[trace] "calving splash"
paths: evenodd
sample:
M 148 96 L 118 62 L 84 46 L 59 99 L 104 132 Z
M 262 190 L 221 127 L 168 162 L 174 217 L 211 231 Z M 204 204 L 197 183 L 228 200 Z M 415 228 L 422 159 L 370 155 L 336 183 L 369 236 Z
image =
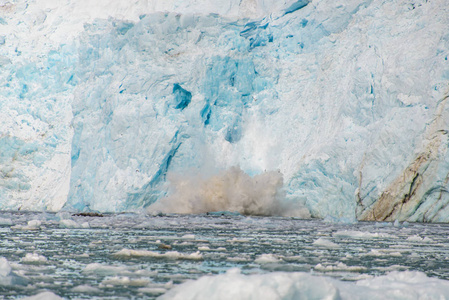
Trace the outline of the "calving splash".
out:
M 446 0 L 340 1 L 323 0 L 245 1 L 150 1 L 46 1 L 0 1 L 0 206 L 2 210 L 62 210 L 116 212 L 153 210 L 187 212 L 203 212 L 209 210 L 235 210 L 245 214 L 285 214 L 347 220 L 387 220 L 437 222 L 449 222 L 448 153 L 449 108 L 447 104 L 449 76 L 449 10 Z M 213 165 L 212 178 L 171 178 L 169 174 L 184 174 L 193 169 L 203 173 Z
M 226 211 L 239 213 L 243 215 L 273 216 L 294 216 L 306 218 L 309 217 L 307 209 L 298 205 L 287 204 L 285 200 L 285 193 L 283 190 L 283 179 L 282 174 L 278 171 L 266 172 L 252 177 L 245 173 L 238 167 L 232 167 L 228 170 L 220 173 L 208 178 L 202 179 L 199 174 L 195 176 L 175 175 L 169 176 L 168 179 L 172 187 L 168 197 L 162 199 L 149 206 L 148 211 L 151 213 L 169 213 L 192 214 Z

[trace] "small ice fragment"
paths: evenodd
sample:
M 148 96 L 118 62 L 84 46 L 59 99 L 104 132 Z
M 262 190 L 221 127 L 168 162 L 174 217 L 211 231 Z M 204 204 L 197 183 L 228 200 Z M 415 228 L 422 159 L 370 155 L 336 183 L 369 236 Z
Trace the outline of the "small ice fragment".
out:
M 24 298 L 21 299 L 23 300 L 60 300 L 64 299 L 51 292 L 47 291 L 46 292 L 42 292 L 36 295 Z
M 78 228 L 81 226 L 78 223 L 70 219 L 62 219 L 61 221 L 60 219 L 59 226 L 61 228 Z
M 88 222 L 85 222 L 81 224 L 81 228 L 85 228 L 86 229 L 90 228 L 90 226 Z
M 111 266 L 107 265 L 103 265 L 99 263 L 91 263 L 86 266 L 82 272 L 82 273 L 87 274 L 91 274 L 104 275 L 102 276 L 109 275 L 116 275 L 116 274 L 125 272 L 127 270 L 123 267 Z
M 195 235 L 191 234 L 185 234 L 187 235 L 183 235 L 182 238 L 183 239 L 195 239 Z
M 263 254 L 259 256 L 255 259 L 255 262 L 260 264 L 271 263 L 276 263 L 281 261 L 274 255 L 272 254 Z
M 42 222 L 39 220 L 31 220 L 29 221 L 28 221 L 27 225 L 30 227 L 35 227 L 37 228 L 41 226 Z
M 433 243 L 434 242 L 431 238 L 427 237 L 424 237 L 423 242 L 426 243 Z
M 361 271 L 366 270 L 366 268 L 361 266 L 348 266 L 345 264 L 341 262 L 340 262 L 336 264 L 338 265 L 328 265 L 324 266 L 321 264 L 317 264 L 314 268 L 315 270 L 323 272 L 329 272 L 342 271 L 357 272 Z
M 409 237 L 408 236 L 407 241 L 412 242 L 421 242 L 423 241 L 423 237 L 422 239 L 421 237 L 417 235 L 414 235 Z
M 333 234 L 334 237 L 341 237 L 359 239 L 367 239 L 386 238 L 396 238 L 396 237 L 386 233 L 374 233 L 357 231 L 347 230 L 342 230 L 334 233 Z
M 11 229 L 22 230 L 38 230 L 40 227 L 42 223 L 40 220 L 31 220 L 27 222 L 27 225 L 16 225 L 11 227 Z
M 11 272 L 11 268 L 9 263 L 7 259 L 3 257 L 0 257 L 0 277 L 4 277 L 8 276 Z
M 119 276 L 115 276 L 110 278 L 109 278 L 102 281 L 101 285 L 105 286 L 110 285 L 120 286 L 121 285 L 126 286 L 130 286 L 141 287 L 146 286 L 151 282 L 147 279 L 136 279 L 130 278 L 126 276 L 121 277 Z
M 34 264 L 38 264 L 45 263 L 47 262 L 47 258 L 37 253 L 27 253 L 25 257 L 21 259 L 22 264 L 23 263 Z
M 320 246 L 318 247 L 333 248 L 338 248 L 341 247 L 337 244 L 327 239 L 321 238 L 320 238 L 313 242 L 313 245 Z
M 163 253 L 153 252 L 155 251 L 141 250 L 123 249 L 113 254 L 113 255 L 119 257 L 148 257 L 157 258 L 174 259 L 197 260 L 201 260 L 203 258 L 199 251 L 190 254 L 186 254 L 180 253 L 176 251 L 170 251 Z
M 80 285 L 71 289 L 72 292 L 81 293 L 92 294 L 96 294 L 101 292 L 101 290 L 97 288 L 87 285 Z
M 204 251 L 210 251 L 210 247 L 206 246 L 201 246 L 197 248 L 199 249 L 197 250 Z

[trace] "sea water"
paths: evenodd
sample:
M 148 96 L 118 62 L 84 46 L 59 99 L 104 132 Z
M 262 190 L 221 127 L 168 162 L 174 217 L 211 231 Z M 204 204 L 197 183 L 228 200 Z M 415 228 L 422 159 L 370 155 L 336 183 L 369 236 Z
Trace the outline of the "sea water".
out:
M 37 295 L 48 290 L 55 297 L 85 299 L 153 299 L 159 297 L 185 299 L 195 291 L 194 299 L 201 299 L 200 288 L 210 294 L 218 291 L 213 280 L 232 284 L 227 288 L 242 296 L 251 285 L 246 283 L 246 289 L 237 283 L 254 282 L 277 282 L 276 292 L 280 290 L 281 282 L 295 284 L 297 291 L 309 291 L 313 285 L 322 285 L 319 280 L 324 280 L 336 287 L 337 295 L 344 299 L 360 299 L 344 296 L 354 289 L 382 279 L 391 282 L 406 277 L 396 289 L 402 293 L 417 288 L 417 298 L 421 290 L 415 286 L 422 284 L 433 292 L 443 290 L 434 298 L 448 296 L 449 288 L 449 224 L 373 223 L 362 222 L 351 224 L 334 223 L 321 220 L 304 220 L 282 217 L 250 217 L 228 212 L 196 215 L 159 215 L 137 214 L 74 215 L 68 212 L 44 213 L 0 212 L 0 295 L 7 300 Z M 295 299 L 278 292 L 278 299 Z M 384 291 L 379 288 L 378 299 L 385 298 Z M 214 299 L 228 299 L 217 294 L 211 294 Z M 401 295 L 393 299 L 416 299 L 407 297 Z

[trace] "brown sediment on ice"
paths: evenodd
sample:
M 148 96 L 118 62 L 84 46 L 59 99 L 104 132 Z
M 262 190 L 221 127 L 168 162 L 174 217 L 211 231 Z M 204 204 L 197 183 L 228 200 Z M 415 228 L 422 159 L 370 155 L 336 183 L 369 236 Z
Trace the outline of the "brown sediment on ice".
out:
M 415 221 L 428 222 L 437 221 L 439 211 L 445 209 L 449 209 L 449 193 L 448 188 L 449 174 L 442 175 L 439 169 L 441 163 L 448 163 L 443 161 L 447 155 L 449 140 L 449 129 L 447 124 L 449 115 L 446 110 L 446 103 L 449 98 L 449 94 L 441 100 L 437 107 L 435 117 L 429 125 L 424 136 L 423 149 L 417 154 L 413 160 L 401 173 L 380 195 L 379 199 L 372 205 L 368 207 L 363 207 L 363 199 L 358 198 L 358 219 L 369 221 L 392 221 L 396 220 L 403 221 Z

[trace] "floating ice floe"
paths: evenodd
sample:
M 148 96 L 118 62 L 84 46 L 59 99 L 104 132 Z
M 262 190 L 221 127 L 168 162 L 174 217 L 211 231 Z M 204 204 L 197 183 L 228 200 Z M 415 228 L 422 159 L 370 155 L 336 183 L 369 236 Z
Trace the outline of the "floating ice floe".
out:
M 319 238 L 313 242 L 313 245 L 326 248 L 338 248 L 341 246 L 327 239 L 323 238 Z
M 81 224 L 77 223 L 76 221 L 69 219 L 62 219 L 61 221 L 60 219 L 59 226 L 61 228 L 68 228 L 72 229 L 77 228 L 90 228 L 89 224 L 88 222 L 84 222 Z
M 257 257 L 254 262 L 259 264 L 276 263 L 281 262 L 281 261 L 278 257 L 278 256 L 271 254 L 262 254 Z
M 27 253 L 26 256 L 21 259 L 22 264 L 23 263 L 30 264 L 43 264 L 47 263 L 47 258 L 44 256 L 37 253 Z
M 39 220 L 31 220 L 27 222 L 27 225 L 16 225 L 11 227 L 11 229 L 24 230 L 37 230 L 41 228 L 42 222 Z
M 368 239 L 387 238 L 398 238 L 390 234 L 384 233 L 375 233 L 358 231 L 348 230 L 341 230 L 343 231 L 338 231 L 334 233 L 333 234 L 334 237 L 340 237 L 358 239 Z
M 335 265 L 329 265 L 317 264 L 314 268 L 315 270 L 323 272 L 328 272 L 343 271 L 354 272 L 358 272 L 366 270 L 366 268 L 361 266 L 348 266 L 345 264 L 341 262 L 340 262 Z
M 407 238 L 407 241 L 412 242 L 430 243 L 434 243 L 434 242 L 431 238 L 427 237 L 425 237 L 423 238 L 418 235 L 414 235 Z
M 42 292 L 36 295 L 28 297 L 22 298 L 24 300 L 62 300 L 64 299 L 55 294 L 49 291 L 45 291 L 47 292 Z
M 194 253 L 189 254 L 185 254 L 174 251 L 170 251 L 163 253 L 145 250 L 123 249 L 113 254 L 113 255 L 117 257 L 143 257 L 156 258 L 169 259 L 198 260 L 202 260 L 203 258 L 202 254 L 198 251 Z

